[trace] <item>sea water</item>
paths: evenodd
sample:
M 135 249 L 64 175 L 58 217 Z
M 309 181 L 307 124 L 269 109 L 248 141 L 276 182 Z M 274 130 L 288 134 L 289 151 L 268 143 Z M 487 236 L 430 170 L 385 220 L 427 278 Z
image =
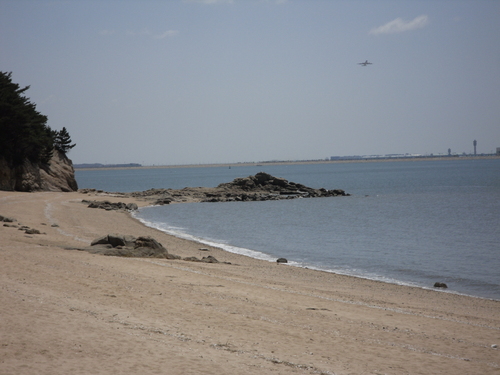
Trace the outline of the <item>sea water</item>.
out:
M 431 288 L 436 281 L 448 284 L 447 291 L 500 300 L 500 159 L 459 159 L 451 160 L 275 165 L 223 167 L 77 171 L 76 177 L 80 187 L 90 187 L 111 191 L 135 191 L 156 188 L 211 187 L 262 171 L 315 188 L 344 189 L 351 197 L 309 198 L 279 201 L 177 204 L 143 208 L 135 216 L 148 225 L 178 236 L 217 246 L 229 251 L 271 261 L 283 256 L 289 260 L 289 264 L 394 283 Z

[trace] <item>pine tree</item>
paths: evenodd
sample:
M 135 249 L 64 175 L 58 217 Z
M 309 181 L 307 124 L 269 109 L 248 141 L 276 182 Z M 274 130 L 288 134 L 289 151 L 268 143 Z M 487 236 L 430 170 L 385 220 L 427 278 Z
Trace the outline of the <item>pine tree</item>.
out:
M 70 136 L 65 127 L 63 127 L 61 131 L 57 132 L 55 137 L 54 144 L 55 149 L 64 153 L 66 153 L 71 149 L 77 145 L 75 144 L 71 144 L 71 140 Z
M 29 90 L 29 86 L 22 88 L 17 84 L 12 82 L 11 77 L 12 73 L 8 73 L 0 72 L 0 158 L 3 158 L 12 166 L 20 165 L 27 159 L 33 162 L 39 162 L 46 163 L 50 160 L 51 152 L 54 146 L 54 132 L 46 125 L 47 117 L 38 112 L 35 105 L 28 100 L 24 95 L 25 91 Z
M 44 164 L 50 165 L 50 161 L 53 155 L 55 147 L 55 138 L 57 134 L 57 132 L 49 128 L 47 128 L 47 135 L 48 141 L 47 141 L 45 146 L 41 152 L 40 155 L 40 161 Z

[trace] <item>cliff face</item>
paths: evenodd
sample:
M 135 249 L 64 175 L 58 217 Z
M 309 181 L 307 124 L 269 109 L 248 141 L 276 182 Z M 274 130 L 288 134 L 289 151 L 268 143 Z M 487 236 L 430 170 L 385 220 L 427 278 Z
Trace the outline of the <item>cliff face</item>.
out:
M 43 165 L 27 161 L 21 166 L 10 168 L 4 160 L 0 158 L 0 190 L 17 191 L 29 192 L 34 191 L 64 191 L 62 192 L 76 191 L 78 188 L 74 175 L 74 170 L 71 160 L 62 152 L 55 150 L 49 165 Z

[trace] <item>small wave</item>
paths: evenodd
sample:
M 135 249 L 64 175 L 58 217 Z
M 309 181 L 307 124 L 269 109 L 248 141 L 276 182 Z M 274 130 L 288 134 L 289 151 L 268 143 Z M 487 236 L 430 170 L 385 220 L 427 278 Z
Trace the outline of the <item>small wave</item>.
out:
M 229 245 L 220 241 L 197 237 L 184 231 L 185 228 L 169 226 L 164 223 L 149 221 L 139 217 L 135 214 L 132 215 L 146 226 L 156 229 L 173 236 L 191 241 L 194 241 L 205 245 L 219 248 L 232 253 L 270 262 L 275 262 L 276 258 L 262 252 L 250 249 Z M 425 286 L 414 283 L 401 281 L 396 279 L 385 277 L 381 275 L 364 272 L 360 270 L 347 268 L 330 268 L 314 266 L 305 262 L 301 262 L 289 260 L 287 264 L 288 266 L 311 269 L 313 270 L 360 278 L 370 280 L 399 285 L 406 286 L 425 288 Z
M 350 268 L 334 268 L 322 267 L 306 264 L 308 263 L 297 262 L 289 262 L 290 265 L 305 268 L 311 269 L 319 271 L 332 273 L 340 275 L 355 277 L 374 281 L 378 281 L 386 283 L 400 285 L 404 286 L 419 287 L 425 287 L 422 285 L 417 283 L 404 281 L 397 279 L 373 273 L 370 273 L 362 270 Z
M 132 216 L 148 227 L 156 229 L 173 236 L 191 241 L 194 241 L 206 245 L 219 248 L 225 251 L 261 260 L 270 261 L 276 261 L 276 258 L 264 253 L 254 250 L 229 245 L 217 240 L 202 238 L 186 233 L 183 228 L 169 226 L 163 223 L 149 221 L 139 217 L 135 213 Z
M 468 296 L 472 297 L 497 300 L 494 298 L 482 296 L 478 293 L 477 295 L 464 293 L 451 289 L 437 289 L 424 283 L 405 281 L 391 277 L 384 276 L 379 274 L 360 269 L 347 267 L 336 267 L 320 266 L 301 261 L 297 261 L 288 259 L 288 266 L 310 269 L 323 272 L 327 272 L 340 275 L 348 276 L 402 286 L 413 287 L 441 292 Z M 176 237 L 221 249 L 228 252 L 270 262 L 275 262 L 277 258 L 260 251 L 230 245 L 218 239 L 203 238 L 192 235 L 186 232 L 186 228 L 175 226 L 171 226 L 166 223 L 151 221 L 145 219 L 138 216 L 136 212 L 131 215 L 145 225 Z M 440 279 L 436 275 L 433 279 Z
M 310 269 L 318 271 L 331 273 L 346 276 L 354 277 L 362 279 L 409 287 L 417 288 L 439 292 L 465 296 L 475 298 L 493 300 L 498 300 L 500 299 L 465 293 L 450 289 L 437 289 L 433 287 L 419 283 L 401 280 L 367 272 L 355 269 L 343 268 L 324 268 L 310 265 L 301 262 L 289 261 L 288 265 L 297 267 Z

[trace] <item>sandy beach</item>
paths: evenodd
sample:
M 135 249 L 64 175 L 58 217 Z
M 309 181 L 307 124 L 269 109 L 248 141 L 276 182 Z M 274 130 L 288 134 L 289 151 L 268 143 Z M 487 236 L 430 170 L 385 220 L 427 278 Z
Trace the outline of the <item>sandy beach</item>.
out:
M 0 191 L 0 214 L 18 220 L 0 227 L 0 374 L 348 374 L 500 374 L 500 302 L 437 291 L 394 285 L 256 260 L 174 237 L 143 225 L 124 211 L 110 211 L 88 208 L 81 199 L 96 199 L 146 204 L 132 198 L 54 192 L 24 193 Z M 88 246 L 93 239 L 109 233 L 154 237 L 171 253 L 183 257 L 212 255 L 222 263 L 203 263 L 178 260 L 109 257 L 71 249 Z M 22 225 L 39 230 L 42 234 L 29 234 L 18 228 Z

